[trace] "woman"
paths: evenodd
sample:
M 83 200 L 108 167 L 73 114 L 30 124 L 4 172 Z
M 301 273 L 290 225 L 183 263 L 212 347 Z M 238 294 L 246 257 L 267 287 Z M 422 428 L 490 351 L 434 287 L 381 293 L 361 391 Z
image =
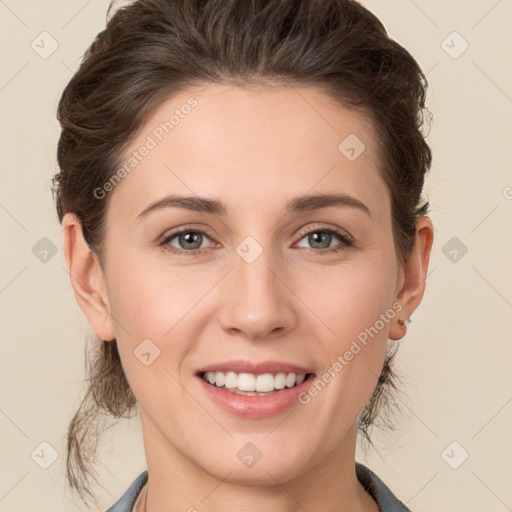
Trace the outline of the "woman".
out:
M 60 169 L 53 182 L 57 209 L 63 227 L 65 252 L 75 296 L 98 338 L 88 366 L 90 385 L 68 431 L 68 475 L 72 488 L 91 497 L 87 477 L 96 439 L 93 420 L 103 410 L 117 419 L 135 411 L 140 413 L 147 467 L 108 512 L 231 511 L 383 511 L 408 510 L 376 474 L 354 460 L 358 434 L 369 440 L 369 431 L 394 387 L 392 362 L 396 346 L 387 342 L 404 337 L 408 318 L 422 301 L 434 230 L 420 195 L 432 156 L 421 130 L 427 81 L 413 57 L 389 37 L 377 18 L 353 0 L 140 0 L 118 10 L 94 42 L 60 99 L 58 115 L 62 130 L 57 153 Z

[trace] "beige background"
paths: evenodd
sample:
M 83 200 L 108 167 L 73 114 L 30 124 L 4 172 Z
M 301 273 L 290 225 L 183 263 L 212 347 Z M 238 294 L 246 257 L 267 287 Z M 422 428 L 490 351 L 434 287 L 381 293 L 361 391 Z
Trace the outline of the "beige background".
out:
M 431 86 L 427 103 L 434 114 L 434 124 L 428 140 L 434 150 L 434 163 L 427 184 L 436 235 L 425 297 L 401 346 L 400 365 L 405 391 L 396 432 L 375 438 L 377 449 L 358 459 L 368 464 L 414 512 L 500 512 L 512 509 L 512 342 L 512 244 L 511 240 L 512 202 L 511 141 L 512 130 L 511 1 L 367 0 L 362 2 L 382 19 L 390 34 L 412 52 L 427 73 Z M 2 62 L 0 67 L 1 157 L 0 219 L 2 242 L 0 280 L 1 341 L 0 402 L 0 511 L 21 512 L 36 510 L 57 512 L 83 510 L 77 498 L 74 504 L 63 475 L 66 429 L 83 390 L 85 334 L 90 330 L 72 295 L 62 249 L 61 235 L 50 193 L 50 178 L 56 170 L 55 155 L 59 131 L 55 116 L 56 103 L 86 47 L 105 24 L 106 0 L 58 0 L 52 1 L 0 0 L 0 35 Z M 123 422 L 100 442 L 100 473 L 107 491 L 97 490 L 104 510 L 112 504 L 145 467 L 139 420 Z M 45 30 L 59 43 L 56 52 L 44 59 L 30 45 L 45 37 L 45 49 L 51 48 L 48 36 L 38 36 Z M 54 256 L 49 252 L 45 263 L 39 242 L 45 236 L 58 248 Z M 451 238 L 468 248 L 454 263 Z M 45 470 L 40 466 L 43 453 L 49 463 L 54 449 L 59 458 Z M 458 36 L 450 36 L 455 30 L 470 45 L 462 55 L 452 58 L 465 42 Z M 465 449 L 470 457 L 455 470 L 451 466 L 461 462 Z

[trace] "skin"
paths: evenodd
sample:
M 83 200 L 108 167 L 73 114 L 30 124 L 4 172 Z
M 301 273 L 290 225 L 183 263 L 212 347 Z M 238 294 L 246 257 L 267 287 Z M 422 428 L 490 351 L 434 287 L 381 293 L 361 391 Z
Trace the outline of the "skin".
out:
M 184 90 L 159 106 L 143 126 L 127 153 L 139 148 L 156 127 L 193 95 L 199 103 L 112 191 L 106 223 L 106 247 L 102 266 L 83 240 L 79 221 L 74 214 L 67 214 L 63 220 L 65 252 L 76 298 L 98 337 L 105 340 L 117 339 L 122 363 L 138 403 L 149 473 L 147 507 L 148 512 L 203 511 L 378 511 L 377 505 L 355 477 L 356 420 L 374 389 L 384 361 L 387 339 L 400 339 L 406 332 L 397 322 L 410 316 L 422 300 L 433 237 L 433 226 L 428 216 L 417 219 L 415 249 L 405 268 L 399 265 L 392 238 L 390 194 L 378 171 L 377 139 L 369 118 L 339 106 L 313 86 L 302 88 L 258 86 L 247 89 L 210 83 L 207 88 Z M 284 412 L 265 419 L 240 418 L 222 410 L 206 397 L 193 373 L 203 365 L 239 357 L 257 361 L 278 359 L 312 368 L 318 377 L 348 349 L 352 341 L 398 301 L 403 308 L 308 405 L 295 404 Z M 172 193 L 223 200 L 228 210 L 225 216 L 170 207 L 136 218 L 149 204 Z M 344 193 L 363 201 L 371 215 L 352 207 L 338 206 L 286 214 L 285 205 L 294 198 L 314 193 Z M 174 254 L 159 243 L 179 225 L 207 233 L 196 245 L 175 237 L 166 244 L 187 252 L 200 245 L 203 252 L 196 256 Z M 354 246 L 346 246 L 335 236 L 317 244 L 302 230 L 338 229 L 354 238 Z M 355 161 L 349 161 L 337 147 L 350 134 L 356 134 L 367 148 Z M 236 247 L 249 235 L 263 248 L 263 253 L 250 265 L 236 253 Z M 133 354 L 138 345 L 148 337 L 160 350 L 160 356 L 147 367 Z M 235 455 L 248 441 L 257 446 L 263 457 L 249 469 Z M 325 253 L 336 245 L 340 251 Z

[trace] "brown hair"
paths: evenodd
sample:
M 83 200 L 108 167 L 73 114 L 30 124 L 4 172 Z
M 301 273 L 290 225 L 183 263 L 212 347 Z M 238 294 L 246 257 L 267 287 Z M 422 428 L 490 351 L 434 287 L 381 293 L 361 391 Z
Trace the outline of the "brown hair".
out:
M 58 146 L 59 173 L 53 177 L 53 191 L 60 222 L 67 211 L 76 213 L 81 222 L 85 239 L 91 249 L 102 259 L 103 225 L 110 196 L 99 200 L 93 192 L 112 178 L 121 161 L 121 156 L 150 114 L 166 99 L 189 86 L 214 82 L 242 86 L 275 82 L 296 86 L 316 86 L 342 105 L 370 115 L 376 129 L 380 153 L 380 171 L 390 191 L 393 235 L 398 260 L 403 266 L 413 250 L 416 217 L 427 214 L 428 202 L 420 204 L 425 175 L 431 164 L 431 151 L 421 130 L 425 114 L 431 115 L 425 107 L 427 81 L 420 67 L 407 50 L 390 38 L 381 22 L 355 0 L 139 0 L 117 10 L 86 52 L 80 67 L 63 92 L 57 114 L 62 130 Z M 88 487 L 88 476 L 95 458 L 97 438 L 105 429 L 96 421 L 102 412 L 117 419 L 134 413 L 136 402 L 121 365 L 116 342 L 94 339 L 92 351 L 86 352 L 87 391 L 69 426 L 68 435 L 67 474 L 70 486 L 84 499 L 85 494 L 95 499 Z M 374 393 L 359 417 L 359 433 L 370 442 L 368 430 L 389 406 L 395 384 L 392 362 L 397 349 L 389 350 Z

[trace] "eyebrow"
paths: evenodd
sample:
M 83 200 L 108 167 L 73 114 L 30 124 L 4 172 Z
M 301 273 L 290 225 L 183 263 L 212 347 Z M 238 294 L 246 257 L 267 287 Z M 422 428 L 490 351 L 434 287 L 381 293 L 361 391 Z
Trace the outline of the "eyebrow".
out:
M 221 216 L 227 215 L 227 209 L 222 201 L 196 196 L 185 196 L 171 195 L 153 202 L 137 215 L 137 219 L 143 218 L 153 211 L 165 208 L 176 207 L 192 211 L 204 212 Z M 307 211 L 330 207 L 349 207 L 357 209 L 371 216 L 369 208 L 357 198 L 344 194 L 315 194 L 300 197 L 294 199 L 287 204 L 286 209 L 287 213 Z

